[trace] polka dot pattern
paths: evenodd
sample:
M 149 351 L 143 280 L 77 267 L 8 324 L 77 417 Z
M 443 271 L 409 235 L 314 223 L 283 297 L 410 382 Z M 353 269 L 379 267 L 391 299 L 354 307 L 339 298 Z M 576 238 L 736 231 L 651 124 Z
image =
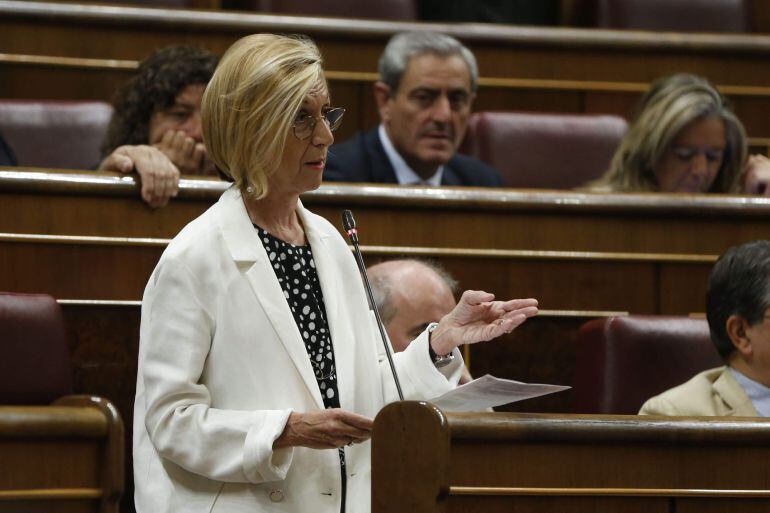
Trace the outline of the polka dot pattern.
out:
M 340 408 L 337 384 L 337 378 L 333 346 L 327 320 L 323 296 L 310 245 L 296 246 L 275 237 L 257 225 L 254 225 L 271 262 L 273 268 L 300 332 L 313 369 L 325 408 Z M 345 476 L 345 457 L 342 447 L 339 451 L 342 469 L 343 483 Z

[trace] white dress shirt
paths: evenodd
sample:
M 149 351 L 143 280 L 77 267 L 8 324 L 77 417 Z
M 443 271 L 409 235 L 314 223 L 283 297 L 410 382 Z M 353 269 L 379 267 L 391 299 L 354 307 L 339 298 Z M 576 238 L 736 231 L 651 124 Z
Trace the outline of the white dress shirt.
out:
M 749 378 L 732 367 L 728 368 L 735 379 L 743 389 L 751 401 L 758 414 L 763 417 L 770 417 L 770 388 L 760 383 Z
M 405 161 L 392 144 L 383 125 L 381 123 L 378 128 L 379 137 L 390 162 L 395 172 L 397 180 L 400 185 L 417 185 L 440 186 L 443 174 L 443 166 L 439 166 L 435 174 L 426 180 L 420 177 Z

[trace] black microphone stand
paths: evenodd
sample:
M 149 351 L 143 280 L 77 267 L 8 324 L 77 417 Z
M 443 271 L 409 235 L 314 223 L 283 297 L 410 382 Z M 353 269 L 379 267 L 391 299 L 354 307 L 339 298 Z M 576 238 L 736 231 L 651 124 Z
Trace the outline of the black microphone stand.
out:
M 373 295 L 363 259 L 359 247 L 359 240 L 356 227 L 356 223 L 350 210 L 344 210 L 342 214 L 343 226 L 354 248 L 354 252 L 359 269 L 363 280 L 370 304 L 374 312 L 380 334 L 385 350 L 395 383 L 400 400 L 403 402 L 404 398 L 400 383 L 393 360 L 390 346 L 388 342 L 383 328 L 383 324 L 376 304 Z

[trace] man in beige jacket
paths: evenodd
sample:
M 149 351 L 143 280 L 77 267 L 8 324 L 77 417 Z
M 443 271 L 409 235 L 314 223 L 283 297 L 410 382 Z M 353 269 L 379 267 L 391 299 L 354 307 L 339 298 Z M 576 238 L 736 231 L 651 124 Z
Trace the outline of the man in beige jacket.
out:
M 717 261 L 710 275 L 707 296 L 707 315 L 712 341 L 727 365 L 700 373 L 685 383 L 648 400 L 641 408 L 640 414 L 656 415 L 703 416 L 770 416 L 770 241 L 755 241 L 731 248 Z

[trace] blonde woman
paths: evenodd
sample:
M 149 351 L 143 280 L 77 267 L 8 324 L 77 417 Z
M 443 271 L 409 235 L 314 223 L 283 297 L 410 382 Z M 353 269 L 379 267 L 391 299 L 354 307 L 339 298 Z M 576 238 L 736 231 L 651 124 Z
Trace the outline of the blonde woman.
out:
M 770 161 L 765 157 L 756 155 L 746 159 L 747 148 L 744 128 L 717 90 L 706 79 L 690 74 L 676 74 L 657 80 L 642 98 L 637 115 L 612 160 L 610 168 L 602 178 L 588 185 L 589 189 L 601 191 L 649 191 L 703 193 L 708 192 L 761 194 L 767 192 L 766 184 L 770 181 Z
M 204 94 L 202 104 L 204 141 L 216 166 L 234 181 L 214 206 L 182 230 L 169 245 L 150 278 L 143 300 L 134 431 L 134 457 L 137 512 L 367 512 L 370 507 L 370 436 L 373 417 L 395 392 L 352 254 L 334 226 L 303 208 L 299 195 L 319 187 L 333 132 L 339 125 L 344 111 L 332 107 L 317 47 L 307 39 L 263 34 L 242 38 L 226 52 Z M 537 313 L 536 300 L 495 301 L 491 294 L 467 290 L 454 310 L 420 334 L 405 351 L 394 356 L 406 396 L 425 399 L 452 389 L 461 375 L 462 361 L 457 346 L 495 338 Z

